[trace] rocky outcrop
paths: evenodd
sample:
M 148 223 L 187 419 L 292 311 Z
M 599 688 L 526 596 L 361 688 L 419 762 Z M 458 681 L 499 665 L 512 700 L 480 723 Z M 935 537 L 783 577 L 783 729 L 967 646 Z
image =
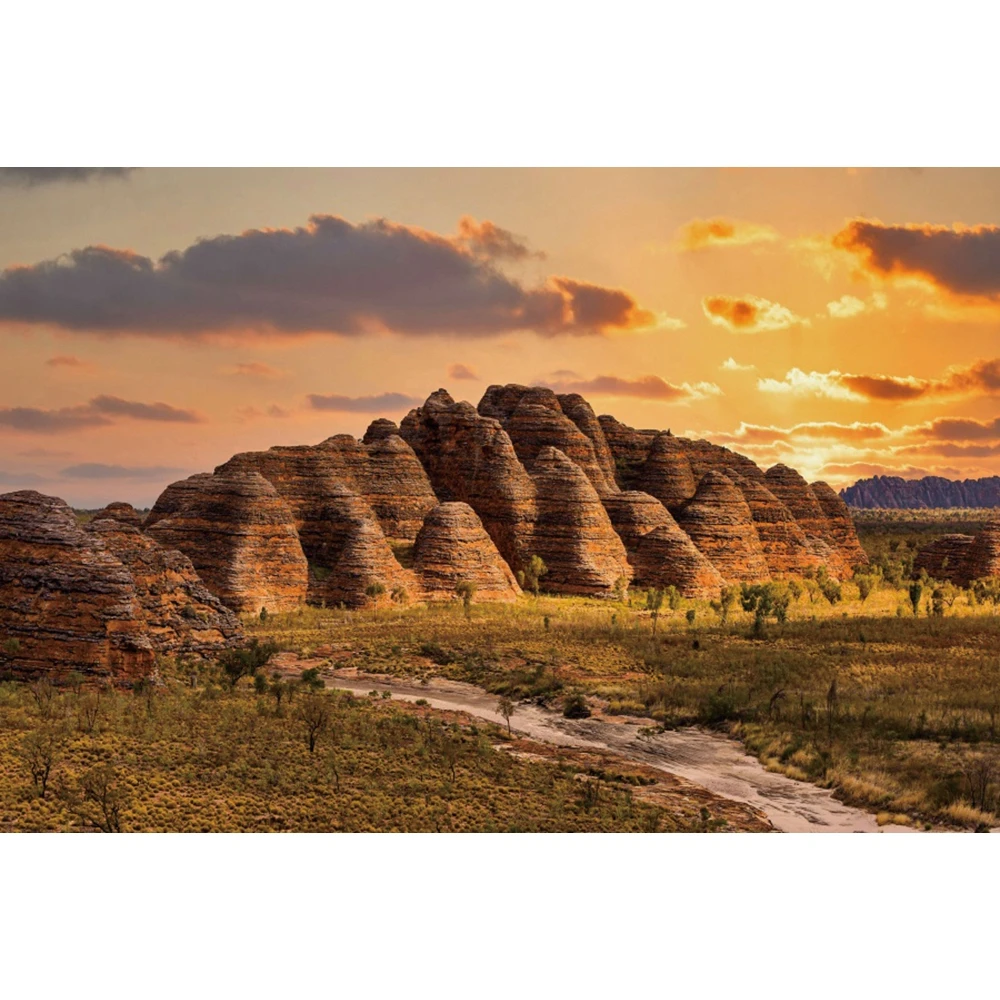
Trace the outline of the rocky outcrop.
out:
M 515 385 L 494 385 L 487 389 L 478 407 L 480 415 L 497 419 L 508 433 L 519 459 L 525 467 L 530 467 L 542 450 L 547 447 L 554 447 L 571 459 L 587 476 L 596 491 L 602 496 L 618 490 L 612 475 L 609 479 L 597 456 L 594 444 L 563 411 L 559 399 L 553 391 L 546 388 Z
M 128 680 L 151 674 L 155 663 L 155 647 L 139 610 L 136 592 L 129 570 L 106 548 L 97 536 L 84 532 L 66 502 L 31 491 L 21 491 L 0 496 L 0 670 L 22 677 L 46 675 L 58 680 L 72 672 Z
M 678 523 L 698 548 L 716 568 L 726 583 L 747 582 L 762 582 L 770 579 L 770 573 L 762 546 L 754 524 L 752 511 L 738 488 L 723 473 L 710 471 L 702 477 L 694 497 L 675 514 Z
M 801 527 L 787 506 L 760 482 L 731 473 L 734 483 L 743 495 L 751 511 L 754 523 L 770 573 L 777 578 L 803 574 L 810 570 L 815 570 L 822 562 L 815 545 L 810 545 Z
M 364 444 L 369 445 L 382 440 L 393 435 L 399 435 L 399 429 L 396 423 L 386 418 L 378 418 L 369 425 L 362 439 Z
M 752 460 L 729 449 L 701 439 L 695 440 L 676 438 L 687 453 L 694 477 L 698 480 L 709 471 L 720 471 L 727 475 L 735 474 L 745 479 L 763 481 L 764 473 Z
M 717 599 L 726 582 L 719 571 L 680 528 L 675 525 L 655 528 L 640 539 L 632 558 L 635 574 L 635 582 L 640 585 L 664 588 L 672 585 L 686 598 L 711 600 Z
M 1000 508 L 1000 476 L 985 477 L 980 479 L 953 480 L 935 476 L 909 480 L 894 476 L 876 476 L 859 480 L 839 493 L 849 507 L 859 508 L 908 509 L 943 508 Z
M 481 601 L 514 601 L 521 591 L 512 571 L 500 555 L 477 515 L 469 505 L 461 502 L 448 502 L 437 506 L 428 514 L 417 536 L 413 551 L 413 568 L 427 599 L 451 599 L 456 597 L 455 588 L 460 581 L 475 584 L 475 599 Z
M 532 539 L 535 516 L 535 490 L 531 478 L 518 458 L 510 438 L 497 419 L 483 416 L 469 403 L 457 402 L 442 388 L 431 395 L 421 407 L 411 411 L 401 423 L 400 435 L 411 446 L 426 470 L 435 493 L 443 502 L 456 501 L 467 503 L 474 510 L 499 551 L 514 571 L 523 568 L 532 553 Z
M 163 548 L 140 530 L 141 516 L 129 505 L 116 503 L 97 513 L 85 528 L 86 533 L 99 540 L 123 565 L 131 575 L 136 597 L 135 615 L 144 621 L 151 640 L 157 651 L 169 653 L 189 652 L 209 655 L 233 644 L 243 638 L 239 618 L 205 587 L 190 560 L 179 551 Z
M 722 577 L 707 558 L 681 529 L 664 506 L 650 494 L 634 491 L 625 491 L 603 500 L 612 524 L 625 546 L 629 562 L 634 572 L 633 585 L 655 587 L 675 586 L 684 597 L 712 599 L 717 597 L 723 584 Z
M 869 564 L 869 558 L 861 544 L 849 509 L 840 496 L 825 482 L 819 481 L 811 484 L 810 488 L 817 500 L 829 525 L 827 538 L 832 547 L 838 550 L 841 557 L 849 567 L 863 566 Z
M 924 546 L 919 550 L 914 561 L 914 571 L 919 574 L 924 569 L 931 578 L 941 581 L 945 580 L 965 586 L 970 582 L 969 561 L 970 552 L 976 540 L 975 536 L 957 533 L 947 534 Z
M 425 472 L 413 451 L 397 434 L 387 434 L 366 444 L 349 435 L 336 435 L 315 446 L 276 447 L 264 452 L 247 452 L 233 457 L 223 468 L 253 470 L 265 477 L 305 520 L 311 520 L 302 509 L 303 503 L 321 502 L 330 485 L 343 486 L 366 502 L 377 517 L 386 538 L 413 541 L 425 516 L 438 502 Z
M 799 473 L 780 463 L 767 470 L 765 477 L 765 485 L 791 512 L 802 529 L 813 552 L 823 563 L 831 575 L 840 578 L 848 577 L 852 571 L 848 555 L 839 550 L 836 535 L 816 495 Z
M 969 547 L 964 574 L 968 581 L 992 577 L 1000 577 L 1000 516 L 994 515 L 977 534 Z
M 597 418 L 615 462 L 615 478 L 621 490 L 634 490 L 639 489 L 641 470 L 653 441 L 662 432 L 654 430 L 636 430 L 620 422 L 610 415 L 603 414 Z
M 199 474 L 167 487 L 146 518 L 145 531 L 163 547 L 185 553 L 208 589 L 232 610 L 243 613 L 292 611 L 306 600 L 308 569 L 292 511 L 271 483 L 256 472 L 236 469 Z
M 677 508 L 695 495 L 697 483 L 687 452 L 678 439 L 668 433 L 661 433 L 654 438 L 638 476 L 639 489 L 651 494 L 668 508 Z
M 563 412 L 592 443 L 596 460 L 604 475 L 606 482 L 611 486 L 613 491 L 616 489 L 616 470 L 614 457 L 605 436 L 599 420 L 589 403 L 579 394 L 558 394 L 558 399 Z
M 549 567 L 544 586 L 559 593 L 605 596 L 611 593 L 622 578 L 627 585 L 632 574 L 624 545 L 614 530 L 597 492 L 582 469 L 555 447 L 544 447 L 530 469 L 536 493 L 536 517 L 533 534 L 533 550 Z

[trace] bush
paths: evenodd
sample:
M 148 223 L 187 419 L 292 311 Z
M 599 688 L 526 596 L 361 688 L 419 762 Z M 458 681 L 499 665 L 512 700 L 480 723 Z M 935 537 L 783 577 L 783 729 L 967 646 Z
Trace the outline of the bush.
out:
M 563 717 L 571 719 L 578 719 L 589 718 L 592 713 L 583 695 L 576 693 L 567 697 L 563 711 Z

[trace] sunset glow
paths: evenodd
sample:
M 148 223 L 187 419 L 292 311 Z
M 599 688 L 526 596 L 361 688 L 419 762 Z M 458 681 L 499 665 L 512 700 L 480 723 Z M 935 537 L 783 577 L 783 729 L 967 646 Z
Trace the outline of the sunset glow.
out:
M 137 170 L 70 181 L 56 174 L 34 184 L 0 183 L 0 336 L 0 488 L 36 488 L 84 507 L 119 499 L 147 506 L 169 481 L 223 462 L 237 451 L 361 433 L 376 416 L 398 419 L 438 387 L 476 403 L 489 383 L 521 382 L 578 393 L 629 424 L 705 438 L 746 454 L 763 467 L 782 461 L 838 488 L 873 473 L 974 477 L 997 474 L 1000 451 L 1000 172 L 984 170 Z

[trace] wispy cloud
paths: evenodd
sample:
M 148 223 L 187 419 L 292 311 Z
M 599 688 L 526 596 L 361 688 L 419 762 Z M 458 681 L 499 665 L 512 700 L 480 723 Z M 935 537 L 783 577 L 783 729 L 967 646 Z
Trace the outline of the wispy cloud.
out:
M 259 361 L 239 362 L 231 367 L 223 369 L 224 374 L 243 377 L 269 379 L 280 379 L 288 374 L 284 371 Z
M 722 391 L 717 385 L 708 382 L 673 384 L 656 375 L 648 375 L 631 378 L 608 375 L 600 375 L 590 379 L 566 379 L 537 383 L 560 393 L 575 393 L 637 398 L 667 402 L 685 402 L 704 399 L 710 396 L 722 395 Z
M 32 187 L 57 183 L 80 183 L 91 180 L 124 179 L 131 173 L 134 168 L 56 167 L 0 167 L 0 186 L 11 186 Z
M 416 397 L 396 392 L 388 392 L 377 395 L 355 397 L 333 394 L 329 395 L 311 394 L 307 397 L 311 408 L 317 410 L 350 413 L 366 413 L 397 412 L 410 409 L 420 405 L 422 401 Z
M 447 373 L 449 378 L 455 380 L 472 380 L 479 381 L 480 377 L 473 369 L 464 364 L 459 363 L 455 363 L 448 366 Z
M 743 246 L 755 244 L 776 242 L 780 237 L 772 226 L 720 217 L 709 219 L 693 219 L 678 230 L 678 245 L 682 250 L 697 251 L 712 247 Z
M 746 372 L 755 370 L 756 366 L 752 364 L 743 364 L 736 362 L 734 358 L 731 356 L 720 365 L 720 370 L 731 372 Z
M 59 433 L 94 427 L 111 425 L 121 418 L 143 421 L 178 423 L 203 423 L 203 418 L 194 411 L 177 408 L 161 402 L 147 403 L 127 400 L 114 396 L 102 395 L 93 398 L 85 404 L 57 409 L 46 409 L 31 407 L 0 407 L 0 426 L 28 433 Z
M 130 467 L 112 464 L 94 463 L 82 463 L 60 470 L 60 476 L 72 479 L 87 479 L 91 480 L 108 479 L 158 479 L 168 476 L 180 475 L 186 470 L 162 466 L 136 466 Z

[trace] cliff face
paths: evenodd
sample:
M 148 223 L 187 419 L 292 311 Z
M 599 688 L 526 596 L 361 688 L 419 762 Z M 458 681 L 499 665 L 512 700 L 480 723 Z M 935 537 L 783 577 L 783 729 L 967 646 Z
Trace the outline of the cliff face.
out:
M 980 479 L 959 481 L 933 476 L 915 480 L 907 480 L 891 476 L 877 476 L 861 480 L 839 493 L 849 507 L 895 509 L 952 508 L 989 508 L 1000 507 L 1000 476 L 987 477 Z
M 136 512 L 126 505 L 114 505 L 96 516 L 86 529 L 80 527 L 71 509 L 61 500 L 29 491 L 0 495 L 0 634 L 5 642 L 0 653 L 0 669 L 22 677 L 49 676 L 60 681 L 73 672 L 127 682 L 153 673 L 156 654 L 180 652 L 209 653 L 241 638 L 240 624 L 202 584 L 189 561 L 178 552 L 166 551 L 139 531 Z

